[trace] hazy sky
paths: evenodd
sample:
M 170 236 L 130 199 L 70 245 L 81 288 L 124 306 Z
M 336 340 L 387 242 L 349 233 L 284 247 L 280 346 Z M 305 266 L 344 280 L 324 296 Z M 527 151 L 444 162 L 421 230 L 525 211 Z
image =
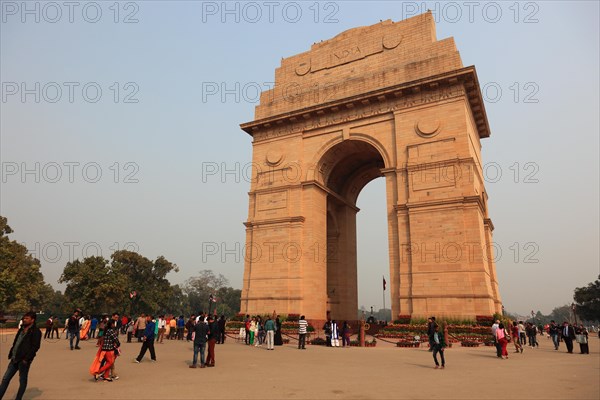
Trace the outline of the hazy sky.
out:
M 253 119 L 258 87 L 269 88 L 281 58 L 309 50 L 312 43 L 330 38 L 347 29 L 390 19 L 398 21 L 431 8 L 436 18 L 438 39 L 454 37 L 465 66 L 475 65 L 484 94 L 492 136 L 483 141 L 484 170 L 496 245 L 501 250 L 496 262 L 501 294 L 507 310 L 523 313 L 533 310 L 547 312 L 572 300 L 573 289 L 596 279 L 599 273 L 599 2 L 341 2 L 202 2 L 198 1 L 76 2 L 70 3 L 1 1 L 0 77 L 2 82 L 0 155 L 2 170 L 0 214 L 8 218 L 16 238 L 41 260 L 45 279 L 55 287 L 66 261 L 100 253 L 108 258 L 115 249 L 129 248 L 153 259 L 162 254 L 182 270 L 168 278 L 177 284 L 207 268 L 226 276 L 234 287 L 241 287 L 249 185 L 247 165 L 251 160 L 251 139 L 238 125 Z M 382 306 L 381 275 L 389 276 L 384 180 L 370 182 L 358 198 L 359 305 Z

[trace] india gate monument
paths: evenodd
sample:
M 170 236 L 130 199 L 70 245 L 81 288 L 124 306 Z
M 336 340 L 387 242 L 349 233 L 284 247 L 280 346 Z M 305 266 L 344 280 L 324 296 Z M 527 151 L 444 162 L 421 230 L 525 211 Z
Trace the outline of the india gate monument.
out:
M 240 125 L 253 138 L 252 175 L 246 231 L 246 252 L 240 312 L 252 314 L 301 313 L 309 319 L 324 320 L 328 313 L 336 320 L 356 320 L 358 307 L 357 273 L 356 202 L 362 188 L 375 178 L 385 178 L 392 319 L 400 315 L 473 317 L 502 311 L 493 253 L 492 234 L 494 227 L 488 215 L 487 196 L 482 171 L 481 140 L 491 135 L 475 67 L 464 67 L 453 38 L 438 40 L 431 12 L 398 22 L 384 21 L 371 26 L 354 28 L 312 45 L 309 51 L 283 59 L 275 72 L 275 86 L 261 94 L 254 121 Z

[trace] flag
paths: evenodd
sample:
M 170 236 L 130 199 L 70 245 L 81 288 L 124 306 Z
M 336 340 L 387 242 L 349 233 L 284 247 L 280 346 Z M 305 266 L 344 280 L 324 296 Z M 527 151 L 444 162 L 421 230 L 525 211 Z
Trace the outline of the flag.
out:
M 386 288 L 386 283 L 387 283 L 385 279 L 385 277 L 383 277 L 383 289 L 385 292 Z

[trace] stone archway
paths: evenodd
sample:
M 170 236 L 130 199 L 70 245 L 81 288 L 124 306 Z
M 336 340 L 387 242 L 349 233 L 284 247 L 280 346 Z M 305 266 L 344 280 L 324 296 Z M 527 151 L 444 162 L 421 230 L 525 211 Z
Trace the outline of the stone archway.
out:
M 336 318 L 342 320 L 355 320 L 358 308 L 356 221 L 357 209 L 356 202 L 360 191 L 372 180 L 383 176 L 381 171 L 385 169 L 383 157 L 375 147 L 365 141 L 353 139 L 349 139 L 336 144 L 325 153 L 318 164 L 323 176 L 324 185 L 330 192 L 327 197 L 327 221 L 326 225 L 327 239 L 327 309 Z
M 328 310 L 336 319 L 355 319 L 357 307 L 356 249 L 356 198 L 368 181 L 384 175 L 386 182 L 392 313 L 418 316 L 445 315 L 472 317 L 502 311 L 490 238 L 493 226 L 487 212 L 487 198 L 481 173 L 481 139 L 489 136 L 489 127 L 474 67 L 463 67 L 452 38 L 437 41 L 432 14 L 428 13 L 396 23 L 390 21 L 346 31 L 329 40 L 314 44 L 310 51 L 285 59 L 276 71 L 274 88 L 261 94 L 254 121 L 241 125 L 253 138 L 253 169 L 246 234 L 246 254 L 241 311 L 249 313 L 302 313 L 311 319 L 323 320 Z

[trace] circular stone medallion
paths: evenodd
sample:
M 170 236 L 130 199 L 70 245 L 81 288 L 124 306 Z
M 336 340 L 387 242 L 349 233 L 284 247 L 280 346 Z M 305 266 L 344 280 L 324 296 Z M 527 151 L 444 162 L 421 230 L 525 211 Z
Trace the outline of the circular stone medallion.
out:
M 423 137 L 432 137 L 436 135 L 440 132 L 441 122 L 437 119 L 430 119 L 418 121 L 415 125 L 415 130 L 417 134 Z

